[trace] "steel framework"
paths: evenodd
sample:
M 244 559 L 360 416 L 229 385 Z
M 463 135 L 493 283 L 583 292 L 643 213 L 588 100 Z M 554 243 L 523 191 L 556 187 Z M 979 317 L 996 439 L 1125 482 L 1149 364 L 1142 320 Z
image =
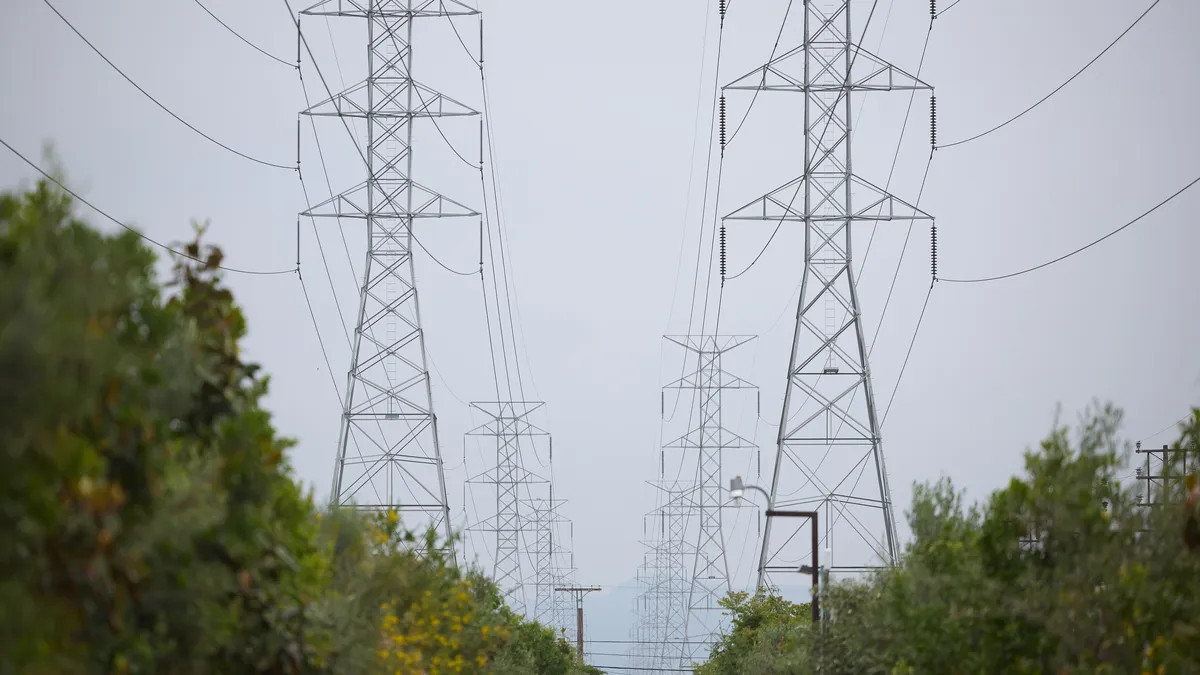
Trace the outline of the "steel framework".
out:
M 686 537 L 688 517 L 695 507 L 695 482 L 664 481 L 650 483 L 660 492 L 661 504 L 645 516 L 644 562 L 639 571 L 639 580 L 645 588 L 637 601 L 638 622 L 637 626 L 638 644 L 633 654 L 643 667 L 656 668 L 673 667 L 678 663 L 686 641 L 686 627 L 690 589 L 690 578 L 687 561 L 694 549 Z
M 894 517 L 865 342 L 860 302 L 852 262 L 851 236 L 854 223 L 930 219 L 928 215 L 853 173 L 851 142 L 851 100 L 857 92 L 927 90 L 930 86 L 859 47 L 853 40 L 851 0 L 808 0 L 803 3 L 803 43 L 724 87 L 722 91 L 789 92 L 803 96 L 803 175 L 726 215 L 723 221 L 768 221 L 804 224 L 804 272 L 789 363 L 770 494 L 772 509 L 824 509 L 822 538 L 828 550 L 835 540 L 838 546 L 830 562 L 833 573 L 852 574 L 895 562 L 897 551 Z M 795 524 L 768 517 L 758 567 L 758 585 L 779 588 L 780 575 L 795 576 L 797 565 L 809 555 Z
M 496 513 L 469 529 L 473 531 L 495 533 L 495 542 L 493 578 L 513 611 L 524 613 L 529 606 L 526 601 L 522 570 L 522 552 L 529 549 L 521 544 L 530 538 L 528 519 L 521 516 L 522 492 L 528 495 L 533 484 L 547 482 L 541 478 L 524 469 L 521 457 L 522 438 L 529 444 L 539 437 L 547 438 L 550 434 L 529 422 L 529 416 L 545 404 L 538 402 L 507 402 L 472 403 L 471 406 L 489 416 L 488 421 L 471 431 L 466 435 L 494 438 L 496 445 L 496 466 L 468 480 L 469 484 L 482 484 L 494 486 L 496 493 Z
M 414 225 L 418 220 L 479 215 L 475 211 L 413 181 L 413 125 L 420 119 L 478 115 L 476 111 L 414 80 L 412 68 L 414 23 L 420 18 L 474 15 L 477 11 L 454 0 L 324 0 L 301 12 L 305 15 L 362 18 L 367 24 L 367 79 L 303 111 L 307 115 L 365 120 L 366 140 L 358 150 L 368 173 L 364 182 L 308 209 L 303 216 L 360 220 L 365 222 L 367 246 L 339 437 L 331 500 L 336 505 L 378 510 L 397 509 L 410 529 L 439 528 L 448 538 L 450 522 L 443 463 L 432 396 L 413 262 Z
M 667 340 L 685 349 L 697 362 L 696 370 L 663 387 L 668 390 L 696 392 L 697 425 L 663 447 L 697 454 L 695 489 L 685 493 L 688 519 L 696 523 L 694 532 L 688 532 L 690 543 L 688 550 L 692 564 L 679 656 L 681 665 L 685 667 L 697 658 L 706 656 L 708 643 L 715 639 L 723 622 L 725 610 L 717 603 L 730 589 L 729 569 L 722 526 L 723 495 L 722 466 L 725 451 L 735 449 L 748 450 L 757 446 L 724 426 L 722 412 L 723 392 L 730 390 L 755 389 L 754 385 L 723 370 L 722 365 L 723 355 L 753 340 L 752 336 L 693 335 L 689 336 L 666 336 Z M 683 534 L 672 529 L 673 538 Z
M 564 565 L 559 561 L 569 555 L 556 536 L 559 526 L 569 525 L 570 521 L 560 515 L 557 511 L 567 500 L 554 499 L 552 484 L 549 499 L 532 499 L 525 502 L 535 535 L 534 548 L 530 551 L 533 562 L 535 595 L 532 616 L 543 625 L 553 628 L 569 641 L 575 641 L 575 627 L 571 619 L 571 609 L 569 598 L 553 590 L 557 587 L 573 585 L 573 566 L 569 564 Z

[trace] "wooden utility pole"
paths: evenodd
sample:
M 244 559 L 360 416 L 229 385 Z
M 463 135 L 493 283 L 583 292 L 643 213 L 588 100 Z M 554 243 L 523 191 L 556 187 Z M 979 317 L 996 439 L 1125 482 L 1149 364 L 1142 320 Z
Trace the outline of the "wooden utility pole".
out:
M 591 592 L 597 592 L 603 589 L 597 586 L 591 586 L 587 587 L 556 587 L 554 591 L 572 593 L 575 598 L 577 614 L 577 649 L 581 662 L 584 660 L 584 625 L 583 602 L 584 596 Z

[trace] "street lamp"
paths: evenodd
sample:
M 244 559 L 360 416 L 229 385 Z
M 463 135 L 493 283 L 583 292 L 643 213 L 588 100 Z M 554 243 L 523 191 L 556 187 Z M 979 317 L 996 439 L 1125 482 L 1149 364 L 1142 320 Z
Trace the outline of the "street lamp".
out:
M 736 501 L 742 499 L 746 489 L 756 490 L 764 496 L 767 500 L 767 508 L 769 512 L 772 508 L 772 506 L 770 494 L 762 488 L 754 485 L 745 485 L 742 477 L 739 475 L 731 479 L 729 489 L 731 497 Z
M 819 544 L 818 513 L 814 511 L 778 511 L 773 508 L 771 495 L 762 488 L 754 485 L 745 485 L 743 478 L 739 475 L 731 479 L 729 488 L 730 494 L 735 502 L 741 499 L 747 489 L 756 490 L 765 496 L 767 500 L 767 517 L 802 517 L 810 520 L 812 527 L 812 552 L 813 566 L 801 566 L 797 571 L 803 574 L 811 574 L 812 582 L 812 597 L 811 604 L 813 625 L 817 625 L 820 619 L 819 600 L 819 583 L 820 571 L 818 553 Z M 764 547 L 759 572 L 760 585 L 766 569 L 766 551 Z

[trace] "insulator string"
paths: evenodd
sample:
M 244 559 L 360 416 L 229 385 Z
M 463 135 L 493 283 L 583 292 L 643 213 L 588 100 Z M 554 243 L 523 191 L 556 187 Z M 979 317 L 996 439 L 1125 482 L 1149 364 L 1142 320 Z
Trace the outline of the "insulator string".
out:
M 726 121 L 727 121 L 726 110 L 726 98 L 722 93 L 719 103 L 719 136 L 722 158 L 724 155 L 727 138 L 726 132 L 727 128 Z
M 936 95 L 931 95 L 930 104 L 930 129 L 931 145 L 935 151 L 937 148 L 937 116 Z

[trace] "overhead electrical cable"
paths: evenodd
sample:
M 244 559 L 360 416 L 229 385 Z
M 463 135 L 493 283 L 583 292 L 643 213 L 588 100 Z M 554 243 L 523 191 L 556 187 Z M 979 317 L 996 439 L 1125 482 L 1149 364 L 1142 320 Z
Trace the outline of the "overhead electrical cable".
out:
M 785 28 L 793 5 L 793 0 L 789 0 L 769 57 L 766 63 L 769 64 L 774 61 Z M 731 134 L 727 142 L 727 147 L 736 138 L 754 106 L 755 103 L 761 90 L 756 88 L 747 109 L 742 118 Z
M 951 9 L 963 0 L 955 0 L 947 6 L 941 10 L 936 13 L 935 17 L 939 17 Z
M 895 398 L 907 366 L 928 306 L 929 300 L 932 292 L 933 284 L 931 284 L 927 292 L 917 324 L 915 328 L 903 363 L 887 405 L 881 418 L 880 423 L 880 429 L 882 430 L 893 402 Z
M 299 64 L 289 62 L 279 58 L 259 47 L 223 21 L 221 18 L 214 13 L 199 0 L 193 0 L 201 9 L 229 32 L 250 47 L 267 57 L 286 66 L 299 69 Z
M 198 262 L 207 264 L 206 260 L 194 257 L 160 242 L 127 225 L 84 198 L 25 156 L 0 137 L 0 144 L 48 180 L 52 182 L 69 195 L 120 227 L 134 234 L 151 244 L 178 256 Z M 228 272 L 241 274 L 265 276 L 288 274 L 297 272 L 298 267 L 276 270 L 250 270 L 218 265 L 217 268 Z
M 700 83 L 697 88 L 697 113 L 694 117 L 692 153 L 689 165 L 689 180 L 684 212 L 685 223 L 684 232 L 680 244 L 680 252 L 670 311 L 668 317 L 668 325 L 674 310 L 678 288 L 678 278 L 682 268 L 683 252 L 686 245 L 686 224 L 690 212 L 695 160 L 695 150 L 698 140 L 699 123 L 698 116 L 705 86 L 704 71 L 707 59 L 711 18 L 711 9 L 705 6 L 705 20 L 702 41 Z M 716 114 L 718 103 L 715 92 L 719 84 L 719 70 L 714 75 L 714 95 L 708 132 L 709 142 L 706 158 L 705 181 L 705 191 L 700 210 L 701 227 L 697 240 L 697 250 L 692 288 L 688 308 L 688 322 L 685 335 L 691 335 L 694 319 L 694 307 L 700 271 L 700 263 L 703 244 L 703 234 L 707 201 L 707 190 L 712 160 L 712 139 L 716 131 Z M 683 394 L 681 390 L 677 390 L 673 401 L 671 414 L 660 421 L 660 436 L 663 424 L 673 421 Z M 680 379 L 686 372 L 687 364 L 686 358 L 681 366 Z M 718 53 L 721 46 L 718 42 Z
M 894 292 L 902 264 L 913 229 L 913 222 L 909 223 L 906 234 L 883 307 L 868 352 L 868 356 L 872 353 L 877 340 Z M 932 162 L 932 154 L 926 165 L 920 189 L 915 204 L 919 205 L 920 199 L 923 194 Z
M 44 4 L 48 7 L 89 47 L 116 72 L 146 97 L 175 119 L 194 132 L 214 144 L 240 157 L 265 166 L 288 170 L 297 170 L 297 166 L 275 163 L 260 159 L 239 151 L 217 140 L 199 129 L 168 108 L 128 76 L 106 56 L 90 41 L 48 0 L 43 0 Z
M 884 193 L 889 191 L 894 178 L 895 172 L 903 141 L 908 125 L 916 92 L 915 88 L 910 94 L 910 98 L 889 171 L 889 175 L 884 187 Z M 932 34 L 933 23 L 931 19 L 925 38 L 918 67 L 914 77 L 919 80 Z M 878 228 L 878 222 L 873 222 L 871 231 L 859 270 L 860 276 L 865 268 Z M 931 149 L 924 176 L 928 177 L 929 165 L 932 161 L 934 151 Z M 908 228 L 908 235 L 911 235 L 913 224 L 910 220 Z M 897 270 L 902 261 L 904 253 L 903 247 L 900 260 L 897 264 Z M 919 194 L 914 206 L 919 205 L 920 196 Z M 922 184 L 922 193 L 924 186 L 924 178 Z M 907 235 L 905 241 L 907 245 Z
M 1077 78 L 1110 50 L 1144 18 L 1152 10 L 1162 1 L 1155 0 L 1152 4 L 1129 26 L 1098 54 L 1073 75 L 1041 99 L 1011 118 L 987 130 L 970 137 L 957 141 L 936 146 L 940 149 L 958 146 L 981 138 L 1001 129 L 1019 119 L 1039 106 L 1064 88 Z
M 293 23 L 296 27 L 305 52 L 310 56 L 309 60 L 318 76 L 329 100 L 334 100 L 335 96 L 317 62 L 305 35 L 300 28 L 299 16 L 291 9 L 290 0 L 283 0 Z M 353 145 L 364 165 L 368 165 L 367 157 L 360 145 L 357 137 L 350 128 L 345 116 L 339 115 L 342 124 Z M 300 77 L 303 78 L 302 69 Z
M 950 283 L 982 283 L 996 281 L 1015 277 L 1039 270 L 1062 261 L 1086 250 L 1106 240 L 1142 220 L 1186 191 L 1200 181 L 1199 176 L 1174 193 L 1132 220 L 1099 238 L 1068 253 L 1051 260 L 1032 267 L 1001 275 L 980 278 L 966 279 L 956 279 L 939 277 L 938 281 Z

